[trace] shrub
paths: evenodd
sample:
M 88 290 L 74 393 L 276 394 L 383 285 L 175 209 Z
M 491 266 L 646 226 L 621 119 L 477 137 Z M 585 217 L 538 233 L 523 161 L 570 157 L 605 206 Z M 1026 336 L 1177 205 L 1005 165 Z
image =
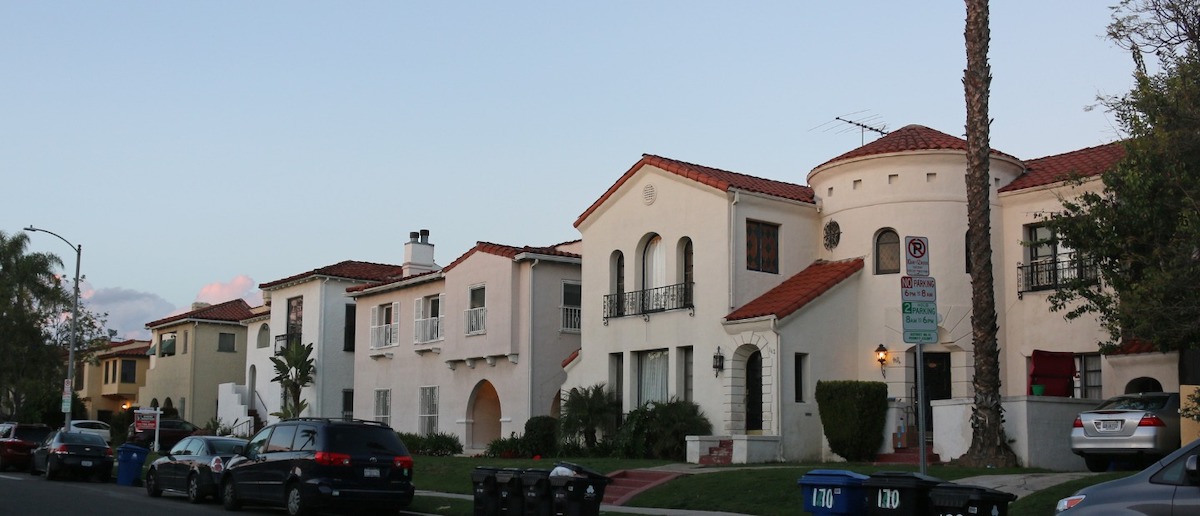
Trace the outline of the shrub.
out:
M 526 456 L 553 456 L 557 450 L 557 437 L 558 419 L 548 416 L 536 416 L 527 420 L 525 424 L 525 432 L 523 438 L 523 451 Z
M 832 451 L 849 461 L 872 461 L 883 442 L 883 436 L 887 407 L 887 386 L 881 382 L 841 381 L 818 381 L 815 392 L 824 433 Z
M 595 448 L 601 435 L 608 435 L 616 426 L 616 422 L 621 410 L 620 403 L 611 391 L 606 390 L 603 382 L 589 387 L 573 388 L 563 394 L 562 400 L 561 435 L 564 439 L 580 437 L 589 450 Z
M 618 431 L 615 446 L 621 457 L 629 458 L 643 458 L 677 460 L 686 460 L 686 435 L 709 435 L 713 427 L 696 403 L 674 399 L 667 402 L 651 402 L 631 411 Z
M 513 432 L 508 438 L 498 438 L 492 441 L 488 445 L 484 456 L 495 458 L 517 458 L 522 456 L 522 438 Z
M 424 436 L 418 434 L 397 432 L 398 436 L 408 449 L 411 455 L 446 456 L 459 454 L 463 453 L 463 445 L 456 434 L 448 433 L 434 433 Z

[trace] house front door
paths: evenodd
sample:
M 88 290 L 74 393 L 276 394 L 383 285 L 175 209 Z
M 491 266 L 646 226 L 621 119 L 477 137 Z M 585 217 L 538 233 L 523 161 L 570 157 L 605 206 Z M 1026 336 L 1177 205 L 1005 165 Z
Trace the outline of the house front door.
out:
M 747 434 L 760 434 L 763 428 L 763 406 L 762 397 L 763 393 L 762 356 L 760 351 L 754 351 L 746 360 L 746 397 L 745 401 L 746 413 L 746 428 Z
M 950 353 L 940 352 L 933 353 L 928 352 L 923 353 L 924 365 L 925 407 L 926 429 L 932 436 L 933 426 L 933 417 L 930 402 L 934 400 L 950 399 L 951 392 Z

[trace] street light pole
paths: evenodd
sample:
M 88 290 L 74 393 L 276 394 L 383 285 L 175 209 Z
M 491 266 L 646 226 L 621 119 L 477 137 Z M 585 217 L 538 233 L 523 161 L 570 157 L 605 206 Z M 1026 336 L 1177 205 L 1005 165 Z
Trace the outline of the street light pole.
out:
M 66 387 L 70 390 L 64 394 L 67 396 L 64 406 L 65 421 L 64 428 L 70 429 L 72 418 L 73 393 L 75 389 L 74 384 L 74 373 L 75 367 L 74 356 L 78 338 L 79 301 L 80 295 L 80 289 L 79 285 L 80 277 L 81 251 L 83 246 L 73 244 L 62 236 L 48 230 L 36 228 L 31 225 L 24 230 L 31 232 L 42 232 L 50 234 L 58 238 L 74 249 L 76 253 L 76 264 L 74 280 L 74 299 L 71 329 L 71 341 L 69 345 Z

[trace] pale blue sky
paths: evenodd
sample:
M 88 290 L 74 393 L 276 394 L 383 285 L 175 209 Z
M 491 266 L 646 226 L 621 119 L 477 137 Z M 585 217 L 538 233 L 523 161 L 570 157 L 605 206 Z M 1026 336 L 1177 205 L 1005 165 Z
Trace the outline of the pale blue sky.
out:
M 256 285 L 348 259 L 399 264 L 408 231 L 430 228 L 438 262 L 445 265 L 480 240 L 513 245 L 546 245 L 579 238 L 572 222 L 645 152 L 772 179 L 802 183 L 811 168 L 862 143 L 860 133 L 830 122 L 839 115 L 897 128 L 916 123 L 961 137 L 965 114 L 962 88 L 964 5 L 954 1 L 735 2 L 685 1 L 635 2 L 36 2 L 0 0 L 0 231 L 11 234 L 32 223 L 82 245 L 89 307 L 110 313 L 110 325 L 126 336 L 145 335 L 143 325 L 200 299 L 215 302 L 253 293 Z M 1101 109 L 1086 111 L 1098 94 L 1120 94 L 1131 86 L 1129 56 L 1101 37 L 1109 18 L 1108 2 L 1006 0 L 992 5 L 992 146 L 1026 160 L 1117 140 L 1113 119 Z M 73 274 L 74 253 L 51 235 L 31 234 L 31 250 L 57 253 Z

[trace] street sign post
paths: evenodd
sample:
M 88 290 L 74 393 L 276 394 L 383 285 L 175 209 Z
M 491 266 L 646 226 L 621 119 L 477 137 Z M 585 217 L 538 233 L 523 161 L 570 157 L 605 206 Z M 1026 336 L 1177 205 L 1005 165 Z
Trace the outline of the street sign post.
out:
M 919 237 L 905 236 L 904 247 L 906 258 L 906 274 L 913 276 L 929 276 L 930 272 L 929 255 L 928 256 L 929 246 L 927 237 Z

